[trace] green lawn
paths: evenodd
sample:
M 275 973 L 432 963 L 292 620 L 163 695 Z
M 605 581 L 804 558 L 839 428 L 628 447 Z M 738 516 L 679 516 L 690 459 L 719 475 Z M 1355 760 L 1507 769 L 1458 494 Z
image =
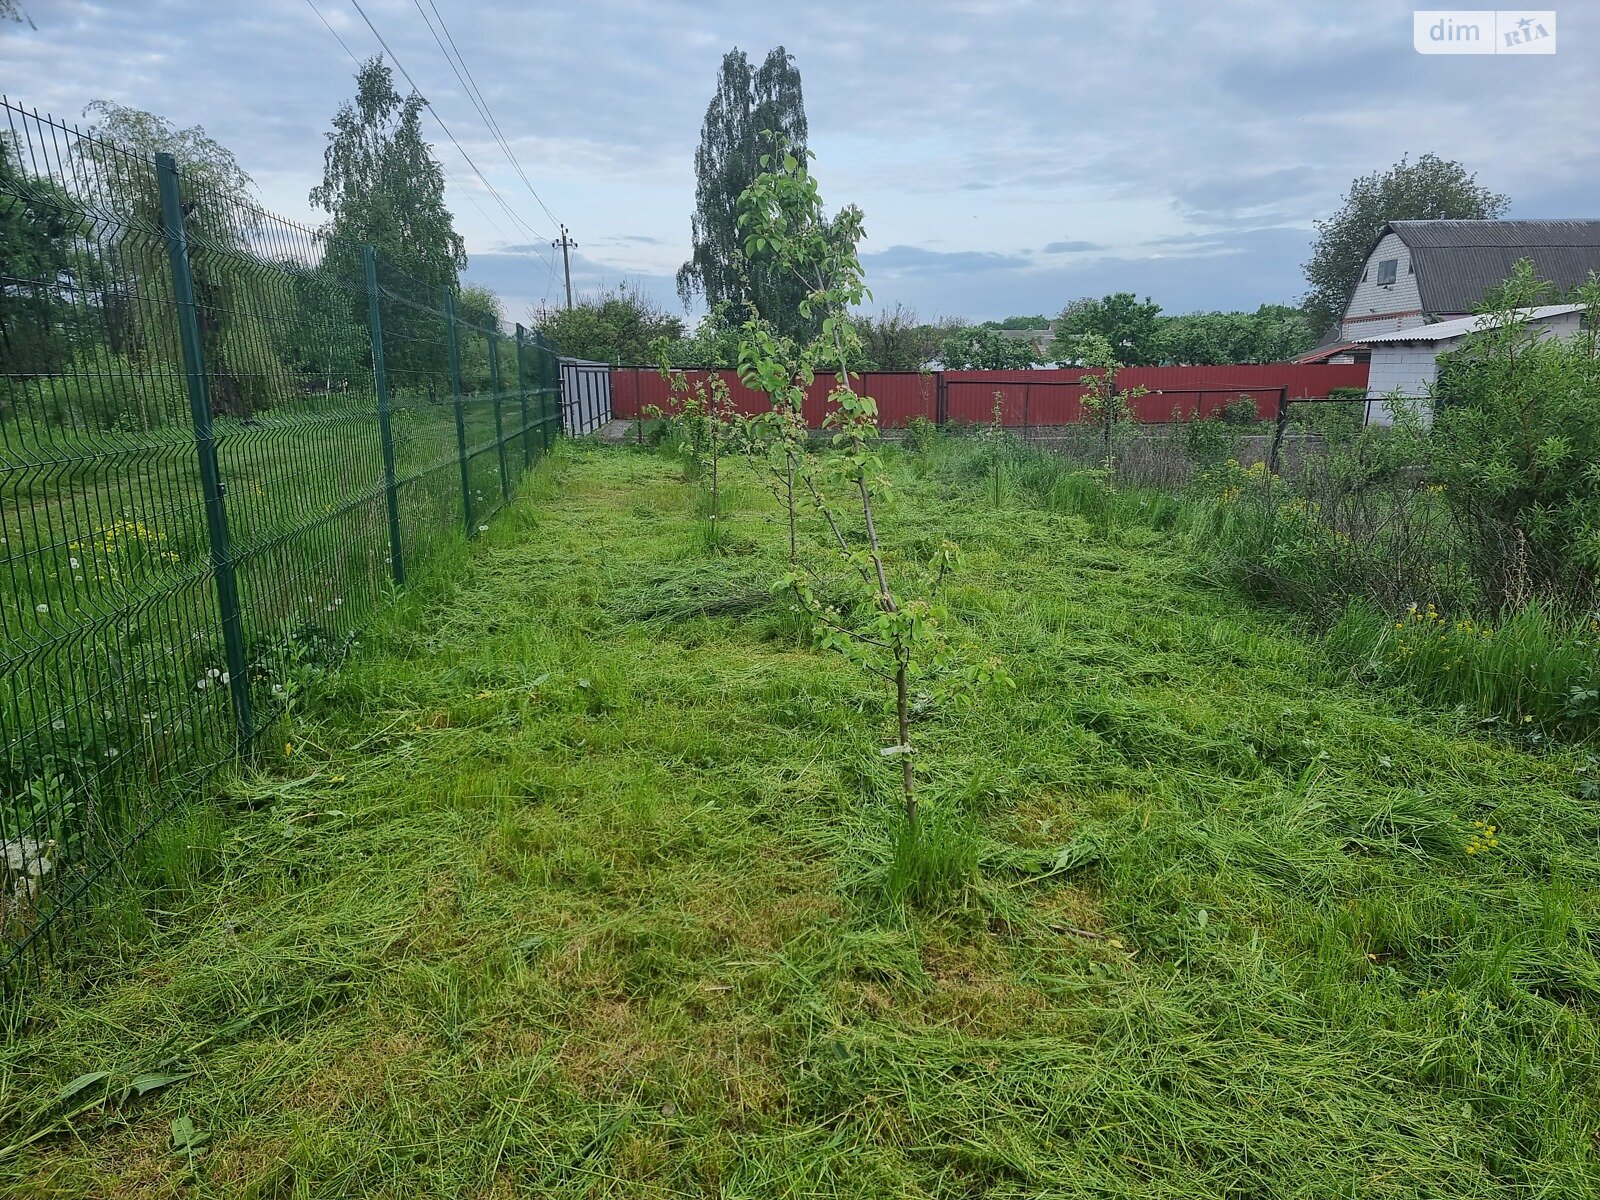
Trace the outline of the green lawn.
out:
M 1600 1194 L 1600 813 L 1576 798 L 1578 754 L 1534 756 L 1458 717 L 1421 712 L 1339 681 L 1313 642 L 1205 582 L 1156 512 L 1086 518 L 1081 487 L 991 497 L 947 450 L 890 458 L 902 488 L 883 520 L 894 548 L 919 555 L 948 535 L 969 554 L 950 596 L 962 638 L 1004 658 L 1018 686 L 919 722 L 930 856 L 914 903 L 893 860 L 897 815 L 881 698 L 840 660 L 808 649 L 762 582 L 782 572 L 778 516 L 752 483 L 735 494 L 725 553 L 709 558 L 676 464 L 650 454 L 580 449 L 556 456 L 485 536 L 455 589 L 413 593 L 287 726 L 270 762 L 155 836 L 128 899 L 100 920 L 94 989 L 43 988 L 0 1061 L 0 1193 L 22 1196 L 337 1196 L 1362 1197 L 1579 1197 Z

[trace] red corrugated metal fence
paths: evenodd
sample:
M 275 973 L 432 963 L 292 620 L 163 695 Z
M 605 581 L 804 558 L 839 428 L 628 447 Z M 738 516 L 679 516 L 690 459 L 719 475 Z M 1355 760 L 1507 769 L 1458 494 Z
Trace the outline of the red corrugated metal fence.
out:
M 1032 427 L 1071 424 L 1083 420 L 1084 370 L 1068 368 L 1014 371 L 868 372 L 853 378 L 857 387 L 876 399 L 884 426 L 898 427 L 919 416 L 938 423 L 989 424 L 998 394 L 1006 427 Z M 1219 366 L 1127 367 L 1116 371 L 1118 389 L 1142 386 L 1150 390 L 1131 404 L 1139 422 L 1164 423 L 1212 413 L 1243 396 L 1255 401 L 1262 420 L 1275 418 L 1280 396 L 1293 400 L 1326 398 L 1332 389 L 1367 387 L 1367 364 L 1263 364 Z M 611 372 L 613 413 L 618 419 L 633 419 L 650 404 L 671 412 L 674 398 L 668 383 L 654 367 L 616 367 Z M 744 387 L 735 371 L 718 371 L 740 411 L 750 414 L 767 409 L 766 396 Z M 826 397 L 833 385 L 832 377 L 819 378 L 808 391 L 803 410 L 810 426 L 820 426 L 827 410 Z M 689 371 L 690 378 L 704 378 L 709 372 Z

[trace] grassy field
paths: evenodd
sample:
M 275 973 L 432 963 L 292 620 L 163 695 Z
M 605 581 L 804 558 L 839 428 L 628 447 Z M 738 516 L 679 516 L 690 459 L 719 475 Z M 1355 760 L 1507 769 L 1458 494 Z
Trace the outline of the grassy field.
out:
M 723 554 L 706 556 L 696 496 L 672 463 L 648 453 L 576 449 L 546 464 L 488 532 L 452 591 L 414 590 L 312 702 L 292 712 L 270 760 L 153 838 L 120 906 L 101 915 L 89 990 L 63 980 L 37 993 L 0 1056 L 0 1191 L 12 1196 L 322 1196 L 1579 1197 L 1600 1194 L 1600 812 L 1578 797 L 1586 758 L 1576 749 L 1534 755 L 1461 716 L 1423 711 L 1343 681 L 1314 643 L 1206 582 L 1171 530 L 1172 510 L 1112 502 L 1084 483 L 990 490 L 981 470 L 945 451 L 891 457 L 900 495 L 883 518 L 893 549 L 916 556 L 949 535 L 969 554 L 949 597 L 963 637 L 1004 658 L 1018 687 L 919 720 L 928 815 L 921 858 L 903 859 L 881 698 L 838 659 L 811 651 L 766 581 L 781 572 L 777 515 L 750 484 L 732 495 Z

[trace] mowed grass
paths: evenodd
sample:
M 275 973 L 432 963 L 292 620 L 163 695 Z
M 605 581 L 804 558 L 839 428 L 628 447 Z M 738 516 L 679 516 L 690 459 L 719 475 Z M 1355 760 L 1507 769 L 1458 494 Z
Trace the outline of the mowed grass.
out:
M 1339 680 L 1313 643 L 1205 582 L 1167 528 L 1173 514 L 1095 503 L 1092 485 L 990 494 L 983 470 L 947 451 L 890 457 L 900 492 L 882 519 L 896 553 L 920 557 L 947 535 L 969 554 L 950 595 L 962 640 L 1004 659 L 1018 686 L 918 720 L 928 819 L 914 860 L 903 849 L 881 695 L 840 660 L 809 649 L 786 602 L 765 594 L 784 553 L 778 515 L 751 480 L 735 485 L 719 555 L 706 554 L 697 493 L 666 459 L 625 449 L 558 454 L 486 536 L 454 590 L 409 597 L 314 700 L 292 714 L 272 759 L 154 838 L 123 908 L 104 917 L 91 989 L 65 979 L 38 992 L 0 1060 L 0 1190 L 13 1196 L 1578 1197 L 1599 1194 L 1600 815 L 1579 797 L 1579 754 L 1533 756 L 1457 717 L 1401 708 Z

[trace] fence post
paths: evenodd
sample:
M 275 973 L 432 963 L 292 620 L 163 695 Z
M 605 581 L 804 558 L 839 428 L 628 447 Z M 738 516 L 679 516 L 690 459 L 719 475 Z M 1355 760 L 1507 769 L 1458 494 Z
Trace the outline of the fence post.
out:
M 942 427 L 948 423 L 948 386 L 944 371 L 940 370 L 935 376 L 935 406 L 934 421 L 937 426 Z
M 562 421 L 560 389 L 560 364 L 547 340 L 541 332 L 538 336 L 539 342 L 540 366 L 539 374 L 543 382 L 541 404 L 541 425 L 544 451 L 548 451 L 552 446 L 555 436 L 551 428 L 552 424 Z M 554 412 L 549 410 L 553 398 Z
M 1113 423 L 1115 419 L 1116 377 L 1115 367 L 1107 367 L 1102 370 L 1106 379 L 1105 402 L 1105 409 L 1102 414 L 1103 438 L 1103 450 L 1105 459 L 1109 462 L 1112 456 Z
M 515 327 L 516 360 L 524 460 L 524 470 L 531 469 L 533 459 L 525 369 L 525 342 L 526 334 L 523 326 L 519 322 Z
M 386 379 L 375 249 L 367 244 L 363 249 L 365 279 L 369 297 L 369 322 L 375 391 L 377 402 L 393 580 L 397 586 L 403 586 L 405 582 L 390 405 Z
M 1288 409 L 1287 386 L 1281 386 L 1279 392 L 1274 434 L 1269 457 L 1268 469 L 1273 473 L 1279 472 L 1281 446 L 1287 430 L 1289 414 Z
M 634 420 L 637 445 L 642 447 L 644 443 L 644 416 L 640 380 L 640 368 L 636 366 L 631 368 L 633 375 L 633 396 Z
M 493 394 L 495 426 L 499 469 L 503 500 L 510 500 L 510 485 L 503 426 L 502 388 L 497 345 L 499 334 L 497 320 L 491 315 L 486 326 L 488 345 L 491 386 Z
M 453 298 L 449 289 L 443 291 L 451 391 L 454 406 L 460 478 L 463 500 L 466 536 L 471 540 L 477 533 L 472 497 L 463 401 L 460 376 L 459 353 Z
M 227 663 L 231 701 L 234 712 L 237 750 L 243 753 L 253 738 L 254 726 L 240 605 L 224 496 L 226 487 L 220 477 L 206 370 L 183 215 L 180 185 L 174 158 L 168 153 L 157 153 L 156 164 L 165 236 L 168 248 L 175 303 L 205 508 L 211 564 Z

